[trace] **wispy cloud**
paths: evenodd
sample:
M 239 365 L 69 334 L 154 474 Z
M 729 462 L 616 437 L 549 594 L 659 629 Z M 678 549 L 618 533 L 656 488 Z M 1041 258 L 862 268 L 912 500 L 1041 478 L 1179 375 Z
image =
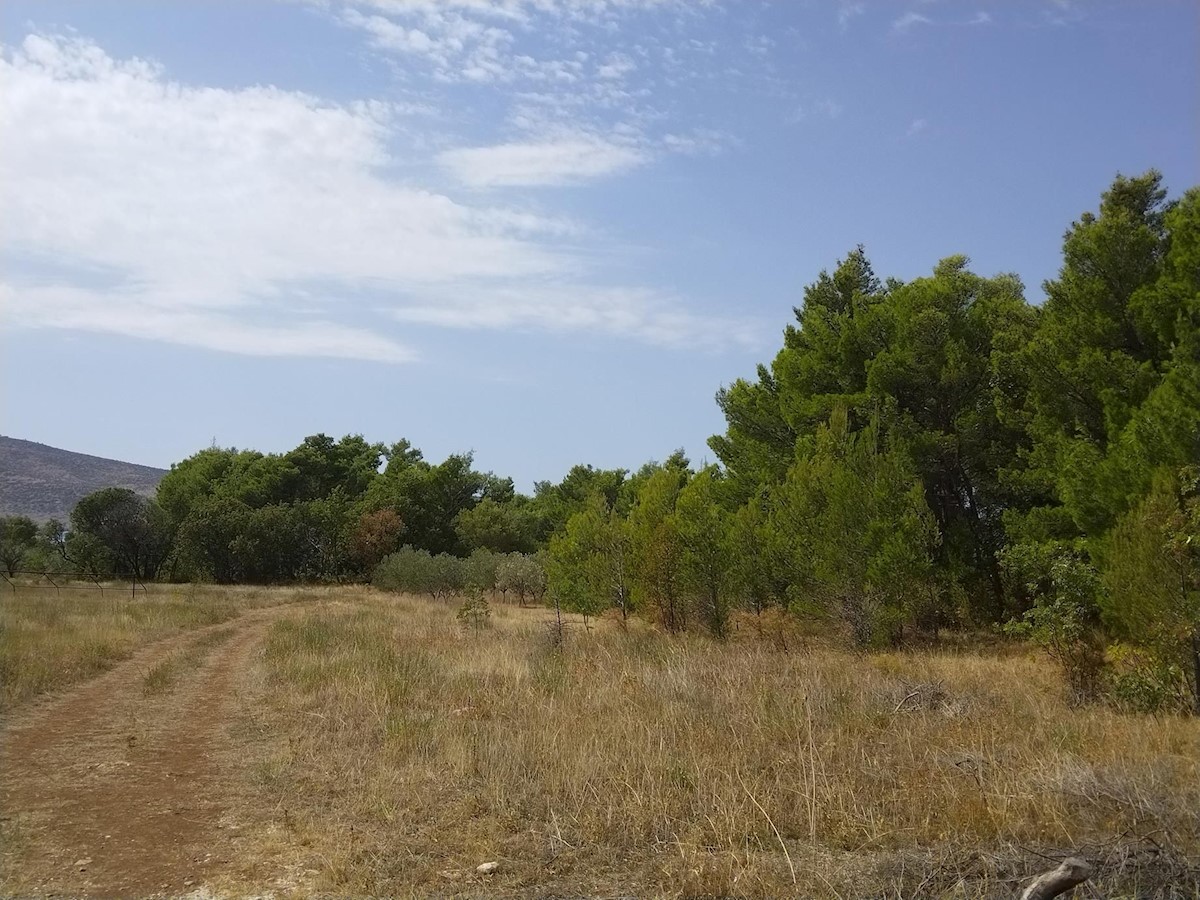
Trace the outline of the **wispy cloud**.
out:
M 544 329 L 623 335 L 635 332 L 651 343 L 670 347 L 717 350 L 731 343 L 759 347 L 769 330 L 760 322 L 732 317 L 712 315 L 686 310 L 676 297 L 643 288 L 584 287 L 574 284 L 551 282 L 543 285 L 499 286 L 483 294 L 469 297 L 444 295 L 432 302 L 407 304 L 394 309 L 391 314 L 401 322 L 471 330 Z
M 420 355 L 388 309 L 405 304 L 425 309 L 450 296 L 492 296 L 498 302 L 516 302 L 523 284 L 565 286 L 560 303 L 508 314 L 508 320 L 552 328 L 570 327 L 573 292 L 595 291 L 588 262 L 564 242 L 582 227 L 566 218 L 519 206 L 463 201 L 415 182 L 392 153 L 405 131 L 407 109 L 379 101 L 335 104 L 310 95 L 267 87 L 228 89 L 183 85 L 170 81 L 158 65 L 139 59 L 115 59 L 94 43 L 76 36 L 32 34 L 0 56 L 0 205 L 0 235 L 6 256 L 0 292 L 9 325 L 100 331 L 256 355 L 329 356 L 402 363 Z M 442 157 L 443 165 L 480 184 L 521 183 L 565 176 L 568 165 L 609 172 L 637 163 L 645 151 L 636 140 L 584 135 L 573 145 L 562 135 L 552 146 L 528 144 Z M 651 313 L 622 317 L 607 333 L 660 342 L 659 320 L 668 313 L 708 327 L 676 300 L 665 306 L 656 298 Z M 643 295 L 635 287 L 623 289 L 631 311 Z M 715 341 L 729 329 L 712 324 Z
M 928 126 L 928 121 L 924 118 L 916 118 L 911 121 L 905 133 L 906 138 L 912 138 L 925 131 Z
M 505 143 L 489 146 L 451 149 L 441 152 L 438 162 L 465 185 L 472 187 L 554 186 L 575 183 L 628 170 L 647 161 L 648 153 L 630 142 L 621 142 L 594 134 L 574 133 L 544 140 Z
M 554 56 L 533 48 L 529 35 L 585 29 L 610 34 L 633 15 L 671 12 L 686 15 L 713 5 L 709 0 L 570 0 L 558 3 L 545 0 L 504 0 L 494 3 L 477 0 L 329 0 L 328 7 L 343 25 L 362 31 L 374 48 L 424 63 L 437 78 L 450 82 L 518 82 L 526 80 L 577 80 L 589 75 L 601 78 L 621 77 L 634 69 L 632 58 L 617 50 L 599 57 L 593 54 Z
M 918 25 L 928 24 L 932 24 L 933 20 L 929 17 L 923 14 L 913 11 L 908 11 L 893 21 L 892 26 L 893 31 L 902 33 L 910 30 Z
M 837 15 L 837 21 L 840 29 L 847 30 L 850 24 L 853 19 L 864 14 L 866 9 L 865 4 L 859 0 L 842 0 L 839 4 Z

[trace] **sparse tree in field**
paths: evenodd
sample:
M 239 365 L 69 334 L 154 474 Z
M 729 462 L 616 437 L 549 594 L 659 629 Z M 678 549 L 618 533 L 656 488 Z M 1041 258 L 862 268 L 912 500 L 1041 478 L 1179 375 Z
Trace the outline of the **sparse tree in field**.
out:
M 462 627 L 472 629 L 477 633 L 490 626 L 491 614 L 490 606 L 479 590 L 471 590 L 456 614 L 456 618 Z
M 435 599 L 446 600 L 462 593 L 466 586 L 466 569 L 464 561 L 460 558 L 447 553 L 440 553 L 432 556 L 432 593 Z
M 546 591 L 546 575 L 544 567 L 534 556 L 514 553 L 506 556 L 498 563 L 496 571 L 496 588 L 506 593 L 511 591 L 518 599 L 520 605 L 524 607 L 529 600 L 539 601 Z
M 39 533 L 37 524 L 33 520 L 23 516 L 0 517 L 0 562 L 10 577 L 16 574 L 37 546 Z
M 497 590 L 497 572 L 504 555 L 483 548 L 474 550 L 465 561 L 465 582 L 468 588 L 493 593 Z
M 436 581 L 436 574 L 432 556 L 426 551 L 406 545 L 383 559 L 373 573 L 372 582 L 375 586 L 383 590 L 419 595 L 424 594 L 433 594 Z

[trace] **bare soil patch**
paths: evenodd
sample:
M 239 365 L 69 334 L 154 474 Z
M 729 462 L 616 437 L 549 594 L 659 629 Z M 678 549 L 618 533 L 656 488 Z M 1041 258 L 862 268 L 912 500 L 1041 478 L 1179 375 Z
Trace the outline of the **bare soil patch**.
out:
M 238 692 L 268 625 L 287 610 L 254 610 L 231 623 L 199 629 L 152 645 L 97 679 L 9 719 L 0 738 L 0 796 L 3 800 L 3 890 L 11 895 L 156 896 L 186 894 L 232 860 L 242 825 L 233 798 L 241 783 L 235 762 L 238 750 L 227 726 L 234 716 Z

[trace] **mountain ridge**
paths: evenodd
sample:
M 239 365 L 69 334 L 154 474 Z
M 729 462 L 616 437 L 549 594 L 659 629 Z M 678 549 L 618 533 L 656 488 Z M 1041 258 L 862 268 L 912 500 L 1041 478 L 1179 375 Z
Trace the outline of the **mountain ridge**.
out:
M 86 494 L 105 487 L 125 487 L 151 497 L 167 470 L 68 450 L 32 441 L 0 435 L 0 516 L 25 515 L 39 522 L 54 518 L 65 521 L 74 505 Z

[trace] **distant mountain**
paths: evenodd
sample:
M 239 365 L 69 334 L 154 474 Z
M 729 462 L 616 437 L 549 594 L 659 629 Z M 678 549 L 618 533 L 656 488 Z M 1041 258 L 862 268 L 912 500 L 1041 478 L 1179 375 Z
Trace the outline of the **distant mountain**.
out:
M 0 515 L 24 515 L 39 521 L 55 518 L 65 521 L 77 501 L 87 494 L 104 487 L 126 487 L 146 496 L 152 495 L 166 470 L 78 453 L 24 440 L 0 436 Z

